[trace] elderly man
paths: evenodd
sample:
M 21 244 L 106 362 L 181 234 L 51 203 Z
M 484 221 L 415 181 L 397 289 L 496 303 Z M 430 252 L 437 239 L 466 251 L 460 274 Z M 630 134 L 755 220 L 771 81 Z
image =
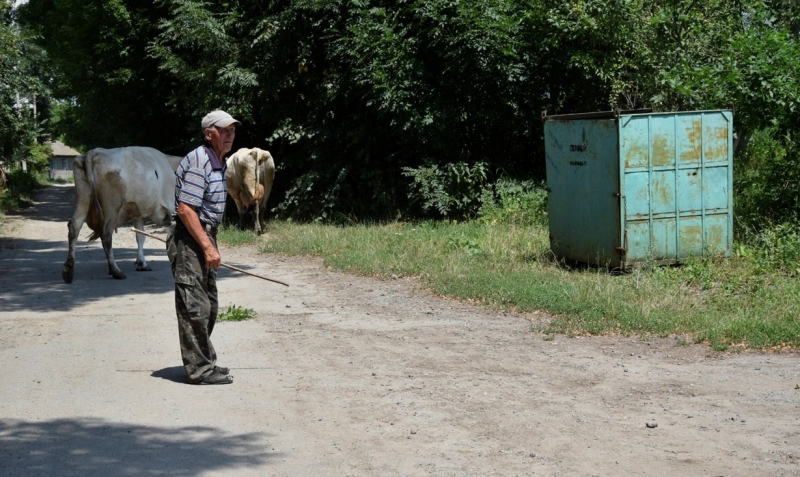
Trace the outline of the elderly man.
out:
M 229 384 L 234 381 L 228 369 L 216 365 L 216 353 L 210 339 L 218 313 L 218 298 L 216 278 L 221 259 L 216 242 L 217 229 L 222 220 L 227 193 L 225 178 L 226 166 L 224 156 L 231 150 L 236 128 L 242 124 L 224 111 L 216 110 L 206 115 L 201 122 L 205 143 L 185 156 L 176 170 L 176 177 L 174 223 L 167 238 L 167 250 L 175 282 L 175 301 L 182 358 L 188 381 L 193 384 Z

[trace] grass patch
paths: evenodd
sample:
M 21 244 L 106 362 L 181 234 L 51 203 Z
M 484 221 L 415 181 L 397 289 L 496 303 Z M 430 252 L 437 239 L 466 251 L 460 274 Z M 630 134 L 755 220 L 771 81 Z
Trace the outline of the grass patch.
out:
M 741 348 L 775 348 L 800 346 L 800 287 L 790 264 L 777 268 L 781 257 L 765 256 L 770 247 L 737 244 L 737 256 L 727 260 L 693 259 L 681 267 L 646 266 L 623 275 L 611 275 L 604 269 L 570 267 L 556 260 L 550 253 L 547 226 L 521 226 L 474 222 L 454 224 L 431 222 L 412 224 L 358 225 L 345 227 L 272 221 L 261 245 L 262 251 L 294 255 L 321 255 L 327 265 L 349 272 L 376 277 L 415 276 L 437 293 L 502 309 L 522 311 L 545 311 L 555 316 L 553 321 L 538 331 L 571 335 L 600 334 L 680 336 L 682 341 L 706 342 L 716 349 Z M 784 244 L 772 250 L 773 254 L 794 253 L 795 247 Z
M 221 321 L 243 321 L 255 318 L 256 314 L 254 310 L 235 305 L 229 305 L 226 310 L 219 313 L 218 318 Z
M 237 226 L 224 224 L 220 228 L 217 236 L 218 242 L 231 246 L 237 246 L 253 244 L 257 244 L 259 241 L 259 236 L 252 230 L 240 230 Z

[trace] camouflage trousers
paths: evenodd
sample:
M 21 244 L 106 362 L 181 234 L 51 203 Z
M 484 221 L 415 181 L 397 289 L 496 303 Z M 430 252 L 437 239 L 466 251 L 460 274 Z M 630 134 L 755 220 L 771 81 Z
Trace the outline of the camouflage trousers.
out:
M 218 314 L 218 294 L 216 282 L 217 270 L 204 268 L 204 255 L 199 245 L 180 221 L 176 220 L 170 229 L 167 239 L 167 254 L 170 261 L 175 283 L 175 305 L 178 323 L 180 347 L 183 363 L 189 382 L 195 383 L 213 372 L 216 361 L 216 353 L 210 339 Z M 217 246 L 216 237 L 209 234 L 212 243 Z

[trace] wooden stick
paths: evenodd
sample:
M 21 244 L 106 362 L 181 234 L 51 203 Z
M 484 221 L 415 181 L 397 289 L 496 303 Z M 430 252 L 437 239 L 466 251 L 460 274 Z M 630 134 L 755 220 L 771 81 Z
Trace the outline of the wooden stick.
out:
M 289 284 L 275 279 L 270 278 L 250 272 L 234 266 L 228 265 L 224 263 L 220 263 L 220 266 L 248 275 L 268 281 L 280 284 L 289 287 Z M 164 243 L 167 241 L 159 237 L 137 229 L 135 228 L 130 228 L 134 232 L 158 240 Z

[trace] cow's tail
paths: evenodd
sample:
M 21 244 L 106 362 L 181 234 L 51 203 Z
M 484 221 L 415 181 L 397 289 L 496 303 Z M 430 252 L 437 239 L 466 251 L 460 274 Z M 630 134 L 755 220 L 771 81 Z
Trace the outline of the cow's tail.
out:
M 104 215 L 102 207 L 100 203 L 96 188 L 95 177 L 93 171 L 93 160 L 95 153 L 94 151 L 90 151 L 85 155 L 84 166 L 87 180 L 90 187 L 91 195 L 90 215 L 92 214 L 91 209 L 95 207 L 96 215 L 99 219 L 100 224 L 104 224 Z M 89 236 L 88 241 L 93 241 L 99 238 L 102 233 L 102 225 L 96 229 L 93 228 L 92 234 Z

